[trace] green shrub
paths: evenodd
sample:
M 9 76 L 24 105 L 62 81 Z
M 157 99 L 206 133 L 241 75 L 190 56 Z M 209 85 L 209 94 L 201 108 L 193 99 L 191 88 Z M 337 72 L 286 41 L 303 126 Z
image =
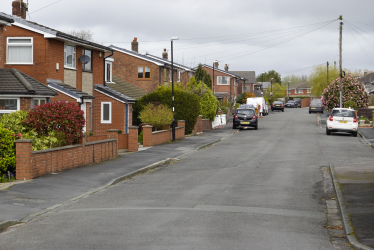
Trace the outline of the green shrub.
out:
M 28 115 L 28 112 L 24 111 L 16 111 L 18 112 L 14 112 L 0 116 L 0 123 L 3 123 L 5 128 L 11 128 L 15 133 L 16 134 L 23 133 L 27 132 L 28 129 L 26 127 L 23 123 L 24 119 L 25 121 Z
M 66 144 L 65 139 L 65 135 L 63 132 L 59 131 L 55 132 L 56 131 L 52 131 L 46 136 L 39 136 L 38 133 L 32 130 L 22 135 L 22 138 L 27 139 L 32 139 L 33 141 L 32 146 L 32 150 L 34 151 L 47 149 L 64 146 Z
M 175 120 L 185 120 L 186 127 L 185 128 L 185 134 L 191 133 L 193 129 L 199 115 L 200 111 L 200 106 L 199 97 L 193 94 L 177 89 L 179 90 L 174 90 L 174 108 L 175 106 L 174 116 Z M 139 99 L 134 106 L 133 112 L 134 122 L 133 120 L 134 125 L 138 125 L 141 123 L 138 117 L 140 113 L 148 103 L 152 103 L 156 105 L 163 104 L 172 109 L 172 92 L 170 88 L 161 87 L 155 91 L 148 94 Z
M 53 131 L 62 131 L 65 135 L 65 139 L 68 144 L 72 144 L 80 139 L 83 135 L 82 130 L 85 123 L 84 114 L 78 105 L 74 103 L 58 102 L 51 102 L 53 103 L 42 104 L 30 110 L 26 120 L 24 123 L 30 130 L 33 129 L 37 132 L 40 137 L 49 136 L 49 133 Z
M 228 112 L 228 107 L 224 106 L 221 106 L 220 109 L 221 109 L 223 114 L 227 114 Z
M 172 123 L 173 119 L 173 113 L 171 109 L 165 105 L 161 104 L 157 105 L 155 105 L 152 103 L 148 103 L 140 113 L 139 115 L 139 119 L 140 119 L 142 123 L 146 123 L 151 125 L 157 130 L 161 129 L 163 125 L 169 125 Z
M 138 142 L 141 144 L 143 144 L 143 130 L 138 136 Z
M 21 137 L 20 136 L 20 134 L 16 135 L 13 131 L 9 129 L 4 127 L 4 126 L 1 122 L 0 125 L 0 178 L 3 178 L 4 174 L 6 174 L 8 170 L 9 171 L 13 173 L 15 172 L 16 163 L 15 150 L 15 144 L 14 142 L 15 138 Z

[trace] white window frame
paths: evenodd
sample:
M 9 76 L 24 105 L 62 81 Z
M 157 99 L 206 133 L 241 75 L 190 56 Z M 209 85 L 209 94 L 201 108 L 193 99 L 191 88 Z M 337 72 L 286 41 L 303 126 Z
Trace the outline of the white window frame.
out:
M 303 89 L 298 89 L 298 94 L 302 93 L 301 94 L 303 93 Z
M 110 102 L 101 102 L 101 123 L 108 124 L 112 123 L 112 103 Z M 105 104 L 109 104 L 109 120 L 104 120 L 104 106 Z
M 181 82 L 181 72 L 182 71 L 178 70 L 178 75 L 177 82 Z
M 7 56 L 6 63 L 9 64 L 33 64 L 33 37 L 7 37 Z M 31 62 L 10 62 L 9 53 L 9 47 L 13 47 L 11 46 L 18 46 L 27 47 L 31 47 Z M 8 41 L 13 39 L 22 39 L 26 40 L 27 39 L 31 39 L 31 44 L 29 43 L 13 43 L 15 44 L 9 43 L 10 42 Z
M 82 55 L 86 55 L 86 51 L 90 51 L 90 62 L 89 62 L 91 67 L 90 69 L 86 69 L 86 65 L 88 64 L 82 64 L 82 70 L 86 72 L 93 72 L 93 50 L 84 48 L 82 50 Z
M 230 77 L 228 76 L 217 76 L 217 85 L 226 85 L 226 86 L 230 85 Z M 223 77 L 228 78 L 228 84 L 222 84 L 222 80 L 221 80 Z
M 111 61 L 106 61 L 105 64 L 105 81 L 108 82 L 108 75 L 107 68 L 109 64 L 110 67 L 110 77 L 109 82 L 113 82 L 112 78 L 113 66 Z
M 311 88 L 308 88 L 307 91 L 307 93 L 311 93 Z
M 0 114 L 7 114 L 13 112 L 19 111 L 20 109 L 20 98 L 14 97 L 2 97 L 0 98 L 1 100 L 8 99 L 16 99 L 17 101 L 17 110 L 8 110 L 0 109 Z
M 40 105 L 41 101 L 44 101 L 45 105 L 47 102 L 46 98 L 34 98 L 34 105 L 33 103 L 34 106 L 39 105 Z M 35 101 L 38 101 L 38 104 L 35 104 Z
M 70 69 L 76 69 L 76 46 L 71 45 L 67 44 L 64 44 L 64 67 Z M 67 46 L 73 47 L 74 48 L 73 51 L 73 67 L 67 65 Z
M 291 90 L 288 90 L 288 95 L 291 94 Z

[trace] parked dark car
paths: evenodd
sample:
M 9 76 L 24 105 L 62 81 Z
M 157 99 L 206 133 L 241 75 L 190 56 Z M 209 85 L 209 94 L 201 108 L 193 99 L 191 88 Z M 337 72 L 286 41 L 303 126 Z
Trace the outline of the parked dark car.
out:
M 274 101 L 272 104 L 271 110 L 273 111 L 276 110 L 282 110 L 283 113 L 284 111 L 284 105 L 282 101 Z
M 293 100 L 297 105 L 298 108 L 301 108 L 301 100 L 303 99 L 299 98 L 294 98 Z
M 323 114 L 323 110 L 322 101 L 321 99 L 312 99 L 309 106 L 309 114 L 313 113 L 311 112 L 317 113 L 319 112 Z
M 285 105 L 286 108 L 297 108 L 297 103 L 293 102 L 295 101 L 289 100 L 291 101 L 288 101 Z
M 254 108 L 241 108 L 239 107 L 233 117 L 233 129 L 239 128 L 241 129 L 251 127 L 253 127 L 256 131 L 258 127 L 258 118 L 256 114 L 256 112 Z

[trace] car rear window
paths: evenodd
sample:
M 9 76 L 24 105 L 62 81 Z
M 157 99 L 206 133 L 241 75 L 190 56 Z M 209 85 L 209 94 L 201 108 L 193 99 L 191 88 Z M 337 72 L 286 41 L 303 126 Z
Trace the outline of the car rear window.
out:
M 348 117 L 354 117 L 356 116 L 354 111 L 348 110 L 333 110 L 331 114 L 333 116 Z
M 283 102 L 279 101 L 275 101 L 272 103 L 277 104 L 283 104 Z
M 311 102 L 311 106 L 316 107 L 322 107 L 322 101 L 319 99 L 313 99 Z
M 237 109 L 237 114 L 243 114 L 249 116 L 255 115 L 255 113 L 253 109 Z

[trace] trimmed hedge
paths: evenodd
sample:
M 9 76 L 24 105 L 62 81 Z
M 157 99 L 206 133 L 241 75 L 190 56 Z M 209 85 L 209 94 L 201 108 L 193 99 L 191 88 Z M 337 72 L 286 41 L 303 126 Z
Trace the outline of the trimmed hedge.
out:
M 174 93 L 174 100 L 175 113 L 174 111 L 175 120 L 185 120 L 185 133 L 187 134 L 192 132 L 200 112 L 200 101 L 198 96 L 175 88 Z M 145 107 L 148 103 L 152 103 L 156 105 L 163 104 L 171 108 L 172 108 L 172 93 L 171 89 L 167 88 L 160 88 L 144 96 L 135 103 L 133 110 L 133 121 L 134 125 L 138 125 L 141 123 L 139 119 L 139 114 Z

